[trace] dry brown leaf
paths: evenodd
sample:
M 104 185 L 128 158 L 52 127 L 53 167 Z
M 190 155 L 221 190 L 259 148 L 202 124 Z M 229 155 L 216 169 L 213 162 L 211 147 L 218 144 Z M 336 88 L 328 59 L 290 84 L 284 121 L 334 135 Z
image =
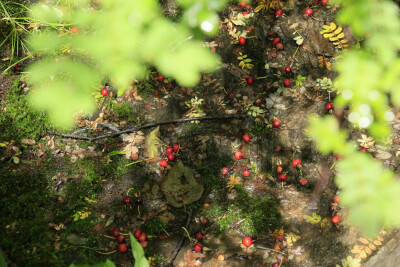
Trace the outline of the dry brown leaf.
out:
M 361 242 L 364 244 L 368 245 L 370 243 L 367 239 L 360 237 L 359 240 Z
M 381 246 L 382 244 L 380 241 L 376 240 L 374 240 L 373 243 L 378 246 Z
M 371 243 L 367 246 L 372 250 L 376 250 L 376 247 L 372 244 Z
M 142 99 L 137 93 L 137 88 L 136 84 L 133 88 L 133 95 L 136 100 L 141 101 Z
M 378 235 L 376 238 L 377 240 L 382 242 L 385 240 L 380 236 Z

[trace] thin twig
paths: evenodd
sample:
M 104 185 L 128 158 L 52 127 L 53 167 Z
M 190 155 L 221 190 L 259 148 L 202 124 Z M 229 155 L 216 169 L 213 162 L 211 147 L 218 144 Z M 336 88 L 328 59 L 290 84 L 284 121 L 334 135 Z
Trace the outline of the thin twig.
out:
M 141 130 L 169 124 L 175 124 L 196 121 L 217 120 L 245 118 L 249 116 L 245 114 L 235 114 L 237 115 L 221 116 L 213 116 L 193 118 L 187 118 L 183 119 L 166 121 L 162 122 L 155 122 L 146 124 L 141 126 L 137 126 L 129 129 L 123 130 L 118 131 L 95 137 L 89 137 L 77 135 L 65 134 L 57 133 L 53 133 L 53 135 L 57 135 L 64 138 L 68 138 L 82 140 L 94 141 L 110 137 L 115 137 L 124 134 L 132 133 Z
M 172 253 L 169 260 L 167 264 L 171 264 L 175 259 L 179 252 L 182 247 L 186 237 L 186 231 L 184 231 L 184 232 L 176 247 Z M 192 217 L 192 208 L 191 208 L 188 213 L 187 220 L 185 225 L 185 229 L 189 229 L 190 224 Z

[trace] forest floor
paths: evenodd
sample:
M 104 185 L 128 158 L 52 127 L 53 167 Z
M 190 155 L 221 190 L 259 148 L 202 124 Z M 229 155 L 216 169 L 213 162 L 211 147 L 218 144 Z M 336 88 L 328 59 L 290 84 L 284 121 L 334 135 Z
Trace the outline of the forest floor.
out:
M 395 266 L 395 258 L 384 257 L 398 245 L 398 233 L 382 231 L 375 237 L 365 237 L 355 228 L 346 223 L 346 211 L 333 198 L 341 196 L 334 182 L 336 155 L 322 156 L 307 134 L 308 121 L 313 114 L 336 116 L 350 132 L 350 138 L 356 140 L 387 167 L 398 172 L 399 129 L 398 110 L 393 128 L 394 133 L 387 147 L 376 146 L 360 129 L 352 128 L 346 118 L 346 111 L 327 110 L 326 106 L 335 96 L 334 92 L 329 93 L 317 79 L 333 79 L 336 75 L 330 68 L 343 51 L 319 33 L 324 25 L 330 25 L 337 10 L 334 6 L 311 5 L 314 17 L 303 16 L 308 4 L 300 2 L 292 7 L 285 3 L 283 15 L 276 17 L 273 10 L 255 13 L 252 8 L 230 5 L 221 14 L 221 29 L 219 34 L 203 43 L 222 58 L 219 72 L 204 75 L 196 88 L 183 88 L 167 77 L 161 79 L 155 71 L 148 80 L 135 84 L 118 99 L 111 82 L 106 97 L 98 98 L 99 112 L 90 118 L 77 118 L 76 129 L 68 134 L 92 137 L 150 123 L 204 116 L 217 117 L 206 121 L 169 124 L 93 141 L 62 137 L 47 129 L 41 115 L 20 110 L 26 106 L 25 97 L 30 87 L 20 88 L 21 75 L 1 76 L 0 91 L 2 113 L 0 148 L 0 214 L 0 247 L 10 266 L 67 266 L 71 264 L 95 264 L 108 258 L 120 266 L 133 266 L 133 254 L 117 252 L 118 244 L 112 232 L 115 227 L 122 233 L 134 232 L 138 229 L 147 234 L 147 241 L 141 243 L 154 266 L 167 266 L 175 249 L 182 238 L 184 242 L 171 266 L 329 266 L 358 266 L 349 263 L 359 258 L 364 266 L 376 266 L 377 258 L 385 266 Z M 195 233 L 201 233 L 203 252 L 193 252 Z M 232 29 L 247 33 L 245 45 L 238 44 Z M 351 45 L 357 44 L 349 30 L 344 28 L 344 35 Z M 242 239 L 248 235 L 255 243 L 249 247 L 242 245 Z M 172 14 L 179 12 L 171 3 L 167 3 L 166 10 Z M 301 168 L 294 168 L 291 163 L 296 159 L 302 160 Z M 179 150 L 167 153 L 167 148 L 178 144 Z M 342 220 L 336 224 L 331 222 L 332 216 L 339 216 Z M 236 151 L 245 155 L 240 161 L 235 158 Z M 300 46 L 294 40 L 298 35 L 304 41 Z M 243 117 L 220 118 L 237 114 L 248 115 Z M 285 183 L 278 180 L 281 174 L 287 175 Z M 274 120 L 280 120 L 281 127 L 273 127 Z M 160 166 L 160 160 L 167 160 L 166 167 Z M 272 44 L 277 37 L 281 45 Z M 251 140 L 242 141 L 245 134 Z M 188 241 L 186 230 L 193 240 Z M 283 85 L 286 78 L 291 84 Z M 228 174 L 221 172 L 225 166 Z

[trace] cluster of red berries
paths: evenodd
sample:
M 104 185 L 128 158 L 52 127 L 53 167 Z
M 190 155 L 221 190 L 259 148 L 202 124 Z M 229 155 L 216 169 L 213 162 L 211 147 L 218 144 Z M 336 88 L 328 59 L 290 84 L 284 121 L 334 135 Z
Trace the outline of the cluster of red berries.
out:
M 139 242 L 140 244 L 143 248 L 146 248 L 148 244 L 147 239 L 147 235 L 144 233 L 140 231 L 142 230 L 136 229 L 133 235 Z
M 168 147 L 166 150 L 168 160 L 172 162 L 173 161 L 174 161 L 176 157 L 176 153 L 178 153 L 180 148 L 179 145 L 180 144 L 175 144 L 171 147 Z M 160 161 L 159 164 L 160 167 L 167 167 L 168 165 L 167 161 L 163 159 L 163 160 Z
M 204 237 L 202 233 L 198 232 L 195 235 L 195 237 L 197 241 L 193 246 L 193 250 L 198 253 L 201 253 L 203 249 L 203 245 L 199 242 L 204 239 Z
M 339 210 L 338 203 L 340 202 L 340 198 L 337 196 L 336 195 L 333 199 L 333 202 L 331 204 L 331 209 L 333 213 L 331 214 L 333 215 L 331 219 L 331 220 L 333 224 L 337 224 L 339 223 L 341 219 L 340 218 L 337 214 L 337 213 Z
M 116 238 L 119 244 L 118 247 L 118 251 L 122 253 L 126 252 L 127 250 L 127 245 L 125 243 L 125 238 L 124 236 L 120 234 L 120 232 L 119 228 L 114 228 L 112 231 L 113 236 Z
M 240 160 L 244 158 L 247 158 L 247 156 L 243 155 L 243 153 L 239 151 L 238 151 L 234 153 L 234 156 L 236 160 Z M 242 138 L 242 142 L 241 144 L 245 143 L 249 143 L 250 141 L 250 137 L 248 134 L 244 134 Z M 249 177 L 250 175 L 250 169 L 249 171 L 246 167 L 243 171 L 242 169 L 242 175 L 245 177 Z M 227 175 L 229 173 L 229 169 L 227 167 L 223 167 L 221 170 L 221 171 L 223 175 Z
M 280 38 L 276 37 L 275 39 L 274 37 L 272 44 L 273 42 L 273 44 L 278 50 L 282 50 L 284 47 L 282 43 L 281 42 Z

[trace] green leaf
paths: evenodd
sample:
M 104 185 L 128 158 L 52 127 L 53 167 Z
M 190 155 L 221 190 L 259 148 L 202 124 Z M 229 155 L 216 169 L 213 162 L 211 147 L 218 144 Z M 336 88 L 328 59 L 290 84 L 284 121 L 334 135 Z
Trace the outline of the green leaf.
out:
M 133 256 L 135 259 L 135 263 L 134 267 L 149 267 L 149 264 L 145 256 L 143 248 L 133 235 L 130 232 L 130 237 L 132 252 Z
M 109 153 L 108 152 L 108 156 L 110 156 L 111 157 L 116 155 L 127 154 L 127 151 L 113 151 Z
M 114 263 L 108 259 L 104 262 L 93 265 L 85 264 L 77 264 L 79 265 L 72 264 L 68 266 L 70 267 L 116 267 Z
M 2 253 L 0 253 L 0 267 L 7 267 L 8 266 Z
M 18 157 L 15 156 L 12 158 L 14 163 L 17 164 L 21 161 L 20 160 Z

